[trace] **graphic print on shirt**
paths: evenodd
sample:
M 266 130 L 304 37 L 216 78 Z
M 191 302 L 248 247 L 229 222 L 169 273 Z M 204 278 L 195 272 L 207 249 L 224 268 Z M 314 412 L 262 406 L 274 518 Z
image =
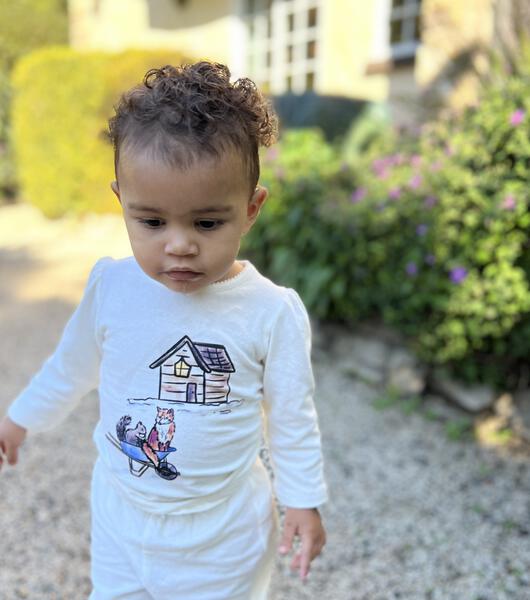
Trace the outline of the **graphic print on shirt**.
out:
M 229 381 L 230 375 L 235 369 L 225 347 L 217 344 L 195 343 L 187 336 L 183 336 L 177 343 L 148 366 L 152 369 L 159 369 L 159 386 L 157 398 L 129 398 L 128 403 L 134 408 L 135 418 L 141 416 L 145 421 L 139 420 L 133 425 L 133 417 L 129 414 L 122 415 L 116 425 L 116 437 L 108 432 L 106 437 L 114 446 L 128 457 L 130 474 L 141 477 L 149 468 L 153 468 L 157 475 L 168 480 L 176 479 L 180 474 L 175 466 L 166 459 L 169 454 L 178 450 L 170 445 L 176 432 L 174 405 L 177 411 L 202 410 L 206 407 L 215 407 L 226 405 L 224 409 L 214 411 L 224 413 L 230 412 L 228 405 L 240 403 L 228 400 L 230 390 Z M 145 423 L 150 423 L 155 418 L 148 435 Z M 159 406 L 167 403 L 174 406 L 170 407 Z
M 152 369 L 159 368 L 159 391 L 158 396 L 160 400 L 190 404 L 219 404 L 228 402 L 230 374 L 236 371 L 224 346 L 216 344 L 195 343 L 185 335 L 165 353 L 148 366 Z

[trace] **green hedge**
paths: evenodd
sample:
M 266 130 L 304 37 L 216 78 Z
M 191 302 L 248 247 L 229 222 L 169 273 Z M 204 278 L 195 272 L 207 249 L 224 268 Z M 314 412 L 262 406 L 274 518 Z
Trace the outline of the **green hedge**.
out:
M 270 185 L 272 193 L 268 204 L 245 242 L 244 251 L 278 282 L 298 288 L 313 315 L 350 324 L 362 319 L 379 319 L 401 330 L 427 363 L 444 365 L 456 375 L 470 381 L 482 381 L 509 388 L 525 385 L 530 341 L 530 217 L 528 213 L 530 168 L 530 79 L 512 79 L 486 93 L 480 105 L 461 116 L 425 126 L 420 136 L 409 140 L 397 137 L 391 152 L 378 157 L 373 147 L 355 162 L 340 162 L 345 153 L 327 146 L 317 131 L 292 132 L 263 156 L 263 182 Z M 374 148 L 390 146 L 384 132 Z
M 9 75 L 13 66 L 20 57 L 40 47 L 51 44 L 66 44 L 68 40 L 68 22 L 66 2 L 62 0 L 0 0 L 0 204 L 4 199 L 14 197 L 17 192 L 14 163 L 10 143 L 10 122 L 9 118 L 11 91 Z
M 140 82 L 147 69 L 170 63 L 177 64 L 184 60 L 181 54 L 168 51 L 128 51 L 118 54 L 97 52 L 83 53 L 64 47 L 52 47 L 29 53 L 17 63 L 13 73 L 13 140 L 18 177 L 22 197 L 42 210 L 48 217 L 57 217 L 67 213 L 105 212 L 118 210 L 118 205 L 108 185 L 113 178 L 112 146 L 102 136 L 107 120 L 113 113 L 113 106 L 123 91 Z

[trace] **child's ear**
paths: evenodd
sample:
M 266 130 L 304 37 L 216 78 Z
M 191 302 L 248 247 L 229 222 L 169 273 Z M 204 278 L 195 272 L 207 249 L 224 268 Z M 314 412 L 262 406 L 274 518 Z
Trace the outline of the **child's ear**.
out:
M 244 229 L 244 236 L 250 230 L 257 218 L 262 207 L 266 200 L 268 196 L 268 190 L 261 186 L 257 186 L 253 194 L 248 203 L 247 208 L 247 221 L 246 225 Z
M 117 196 L 118 200 L 120 203 L 121 205 L 121 200 L 119 186 L 117 181 L 112 181 L 111 184 L 111 188 L 115 195 Z

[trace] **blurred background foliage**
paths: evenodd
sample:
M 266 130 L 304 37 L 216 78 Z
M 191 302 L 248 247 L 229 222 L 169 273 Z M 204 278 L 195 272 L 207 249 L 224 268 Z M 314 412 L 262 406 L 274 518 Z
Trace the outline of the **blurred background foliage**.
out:
M 267 206 L 244 245 L 249 255 L 278 282 L 298 288 L 313 315 L 351 325 L 360 320 L 381 320 L 403 332 L 426 363 L 443 365 L 461 379 L 512 388 L 527 385 L 527 359 L 530 335 L 530 217 L 528 213 L 530 165 L 529 116 L 530 112 L 530 76 L 519 73 L 488 84 L 478 105 L 459 115 L 448 116 L 424 125 L 417 136 L 393 130 L 383 112 L 377 106 L 366 111 L 346 136 L 329 145 L 317 129 L 287 133 L 275 149 L 264 151 L 262 181 L 272 190 Z
M 528 386 L 529 374 L 525 364 L 530 345 L 530 229 L 528 180 L 530 176 L 530 44 L 522 38 L 516 54 L 496 54 L 479 103 L 460 114 L 440 113 L 415 131 L 394 128 L 384 104 L 338 103 L 332 98 L 315 100 L 314 93 L 275 101 L 283 123 L 279 144 L 262 152 L 262 182 L 270 191 L 269 200 L 255 226 L 244 240 L 242 253 L 278 283 L 297 288 L 313 316 L 351 326 L 360 321 L 381 321 L 403 332 L 421 358 L 430 365 L 442 365 L 464 381 L 489 383 L 505 389 Z M 103 134 L 113 106 L 122 91 L 141 81 L 143 74 L 152 66 L 193 60 L 171 51 L 77 52 L 64 45 L 67 27 L 64 1 L 25 0 L 15 3 L 0 0 L 0 78 L 0 193 L 5 199 L 18 194 L 51 217 L 118 210 L 108 185 L 113 176 L 112 149 Z
M 77 214 L 119 212 L 120 208 L 109 184 L 114 178 L 113 148 L 105 135 L 108 119 L 113 113 L 113 107 L 122 92 L 141 81 L 146 71 L 154 65 L 179 63 L 185 60 L 182 54 L 170 51 L 131 50 L 111 54 L 103 52 L 79 52 L 64 46 L 52 46 L 35 51 L 18 61 L 12 76 L 13 95 L 12 126 L 15 158 L 18 168 L 18 180 L 23 198 L 36 206 L 48 217 L 60 217 L 68 212 Z
M 15 165 L 10 142 L 10 120 L 9 115 L 11 95 L 10 74 L 14 65 L 19 58 L 37 48 L 50 44 L 66 44 L 68 37 L 67 0 L 0 0 L 0 202 L 11 199 L 16 195 L 17 188 Z

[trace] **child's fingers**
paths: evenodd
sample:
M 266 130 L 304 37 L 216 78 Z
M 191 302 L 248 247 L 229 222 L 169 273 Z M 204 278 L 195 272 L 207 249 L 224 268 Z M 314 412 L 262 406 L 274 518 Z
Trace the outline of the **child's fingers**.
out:
M 308 537 L 302 537 L 300 551 L 296 554 L 291 563 L 291 569 L 294 571 L 298 569 L 302 580 L 305 580 L 309 573 L 311 560 L 319 553 L 314 546 L 314 541 Z
M 320 538 L 316 539 L 309 537 L 303 537 L 300 551 L 293 558 L 290 568 L 294 571 L 299 569 L 301 579 L 305 580 L 309 573 L 311 561 L 321 553 L 325 540 Z
M 8 445 L 6 449 L 6 453 L 7 461 L 9 465 L 14 465 L 17 463 L 18 457 L 18 447 L 14 445 L 10 444 L 11 445 Z
M 290 564 L 290 570 L 294 572 L 295 571 L 299 569 L 301 557 L 301 553 L 297 552 L 293 557 Z
M 296 531 L 296 526 L 292 523 L 286 521 L 284 525 L 282 536 L 278 549 L 281 554 L 287 554 L 291 550 L 293 541 Z
M 309 572 L 310 564 L 313 557 L 311 550 L 312 550 L 312 545 L 310 540 L 306 540 L 302 539 L 302 546 L 300 554 L 300 576 L 302 580 L 305 580 Z

